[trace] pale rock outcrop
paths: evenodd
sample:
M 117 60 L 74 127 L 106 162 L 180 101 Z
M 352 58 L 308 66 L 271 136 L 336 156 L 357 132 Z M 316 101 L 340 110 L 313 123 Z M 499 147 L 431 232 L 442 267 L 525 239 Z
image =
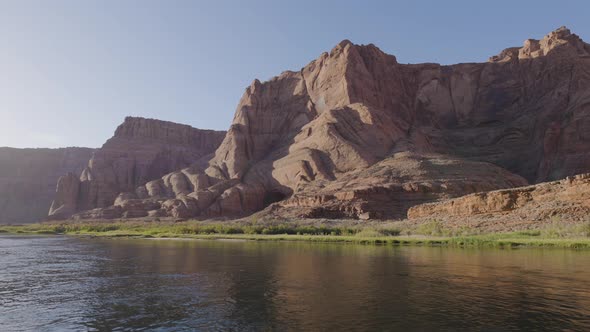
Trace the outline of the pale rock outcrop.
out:
M 80 182 L 79 177 L 70 171 L 68 174 L 59 178 L 57 184 L 56 195 L 49 210 L 49 215 L 55 218 L 59 218 L 68 217 L 76 212 L 77 202 L 80 186 Z
M 547 56 L 550 52 L 561 53 L 566 56 L 575 56 L 590 57 L 590 46 L 582 41 L 582 39 L 563 26 L 558 29 L 550 33 L 540 40 L 530 39 L 525 40 L 522 48 L 510 48 L 506 49 L 496 56 L 490 58 L 489 62 L 500 62 L 516 60 L 530 59 Z

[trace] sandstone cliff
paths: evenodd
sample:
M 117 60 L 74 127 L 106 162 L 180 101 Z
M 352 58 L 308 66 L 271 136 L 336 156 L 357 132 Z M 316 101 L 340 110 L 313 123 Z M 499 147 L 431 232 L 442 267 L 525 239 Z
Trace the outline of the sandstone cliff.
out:
M 39 221 L 46 217 L 54 195 L 58 178 L 66 172 L 81 173 L 94 149 L 82 148 L 38 149 L 26 149 L 0 148 L 0 223 L 25 223 Z
M 233 217 L 246 215 L 265 209 L 264 213 L 279 216 L 375 218 L 404 218 L 409 207 L 425 202 L 455 197 L 477 192 L 508 188 L 557 179 L 590 170 L 590 46 L 564 27 L 538 40 L 527 40 L 522 48 L 509 48 L 485 63 L 471 63 L 446 66 L 435 64 L 400 65 L 394 56 L 386 54 L 373 45 L 356 45 L 346 40 L 298 71 L 287 71 L 267 82 L 254 81 L 245 91 L 228 132 L 206 168 L 197 165 L 167 174 L 161 178 L 145 183 L 126 181 L 113 206 L 77 214 L 81 218 L 135 216 L 214 217 Z M 114 199 L 114 191 L 110 190 L 107 199 L 83 208 L 103 207 Z
M 562 225 L 589 221 L 590 211 L 590 174 L 582 174 L 561 180 L 524 187 L 477 193 L 444 201 L 413 206 L 408 212 L 409 222 L 418 223 L 433 220 L 444 221 L 446 226 L 453 227 L 468 227 L 472 229 L 480 229 L 488 231 L 511 231 L 535 228 L 555 222 L 559 222 Z
M 132 117 L 128 117 L 116 130 L 114 136 L 105 143 L 101 148 L 96 150 L 79 177 L 74 174 L 68 174 L 59 179 L 55 199 L 49 211 L 50 218 L 60 218 L 67 217 L 78 211 L 112 206 L 119 192 L 133 191 L 136 187 L 161 176 L 171 171 L 195 164 L 206 163 L 225 135 L 224 131 L 201 130 L 188 126 L 165 121 Z

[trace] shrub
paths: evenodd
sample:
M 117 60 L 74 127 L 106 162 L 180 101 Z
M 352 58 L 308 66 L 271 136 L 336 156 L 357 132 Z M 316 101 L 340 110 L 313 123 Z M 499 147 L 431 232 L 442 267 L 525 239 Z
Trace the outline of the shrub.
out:
M 517 232 L 518 235 L 529 236 L 539 236 L 541 235 L 541 231 L 537 230 L 527 230 L 523 231 Z
M 357 230 L 355 234 L 353 235 L 360 237 L 376 237 L 391 236 L 395 236 L 400 235 L 401 231 L 397 229 L 379 229 L 367 228 L 365 229 Z
M 416 231 L 418 234 L 436 236 L 442 236 L 444 233 L 444 229 L 443 224 L 439 221 L 434 219 L 430 221 L 430 222 L 422 224 L 418 227 Z
M 380 237 L 384 235 L 380 232 L 374 229 L 365 229 L 356 233 L 355 236 L 360 237 Z
M 399 229 L 380 229 L 379 232 L 384 235 L 389 236 L 397 236 L 401 234 L 401 230 Z
M 582 235 L 586 237 L 590 237 L 590 221 L 589 221 L 579 226 L 579 231 Z
M 288 226 L 284 225 L 273 225 L 271 226 L 266 227 L 262 230 L 262 234 L 268 235 L 279 234 L 296 234 L 297 232 L 292 228 Z
M 560 223 L 558 218 L 554 216 L 555 217 L 551 217 L 552 223 L 544 228 L 541 233 L 545 236 L 547 237 L 554 238 L 558 238 L 567 237 L 571 231 L 571 229 Z

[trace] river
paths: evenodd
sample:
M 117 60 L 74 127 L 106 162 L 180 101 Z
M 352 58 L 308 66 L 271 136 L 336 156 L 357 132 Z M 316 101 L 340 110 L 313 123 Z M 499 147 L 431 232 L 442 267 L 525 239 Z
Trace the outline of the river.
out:
M 160 331 L 227 330 L 249 331 L 328 330 L 336 331 L 353 330 L 481 330 L 488 331 L 537 330 L 590 330 L 590 251 L 546 249 L 461 249 L 430 247 L 403 247 L 296 242 L 120 239 L 79 238 L 60 236 L 19 236 L 1 235 L 0 240 L 0 331 L 121 331 L 156 330 Z

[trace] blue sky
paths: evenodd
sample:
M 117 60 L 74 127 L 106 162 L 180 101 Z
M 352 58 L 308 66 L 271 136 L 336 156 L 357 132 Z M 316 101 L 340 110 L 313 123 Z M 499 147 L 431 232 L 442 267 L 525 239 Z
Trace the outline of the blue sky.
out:
M 521 45 L 525 38 L 539 38 L 562 25 L 590 41 L 590 3 L 586 1 L 450 1 L 207 1 L 55 0 L 0 0 L 0 146 L 24 147 L 101 146 L 127 115 L 149 117 L 189 124 L 198 128 L 227 129 L 243 91 L 253 79 L 266 80 L 288 69 L 297 70 L 345 38 L 359 44 L 374 43 L 387 53 L 394 54 L 401 63 L 437 62 L 445 64 L 483 61 L 507 47 Z

